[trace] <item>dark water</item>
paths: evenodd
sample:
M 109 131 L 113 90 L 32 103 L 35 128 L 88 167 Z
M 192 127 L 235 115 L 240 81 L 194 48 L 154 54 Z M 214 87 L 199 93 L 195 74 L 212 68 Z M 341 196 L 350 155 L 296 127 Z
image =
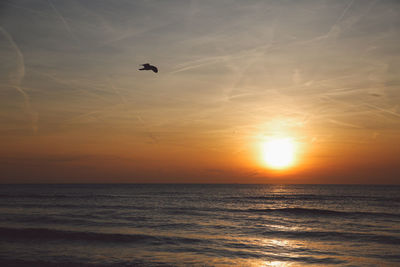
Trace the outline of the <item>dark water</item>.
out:
M 105 265 L 110 266 L 300 266 L 308 265 L 321 266 L 333 265 L 342 266 L 400 266 L 400 186 L 360 186 L 304 185 L 278 186 L 264 185 L 0 185 L 0 265 L 35 266 Z

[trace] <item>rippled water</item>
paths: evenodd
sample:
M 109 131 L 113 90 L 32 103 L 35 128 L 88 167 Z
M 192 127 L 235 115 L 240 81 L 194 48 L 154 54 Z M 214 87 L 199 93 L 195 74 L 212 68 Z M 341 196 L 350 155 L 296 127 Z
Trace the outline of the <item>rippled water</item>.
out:
M 331 265 L 346 266 L 400 266 L 400 186 L 291 185 L 287 186 L 257 185 L 132 185 L 0 185 L 0 261 L 1 265 L 32 266 L 108 265 L 123 266 L 187 266 L 302 266 L 306 265 L 321 266 Z

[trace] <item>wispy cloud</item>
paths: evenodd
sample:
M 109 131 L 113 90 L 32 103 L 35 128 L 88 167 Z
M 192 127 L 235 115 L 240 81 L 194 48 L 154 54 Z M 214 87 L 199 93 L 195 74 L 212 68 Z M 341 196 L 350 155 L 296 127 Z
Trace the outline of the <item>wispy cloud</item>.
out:
M 37 112 L 33 110 L 31 106 L 30 97 L 25 91 L 22 86 L 22 82 L 24 78 L 25 74 L 25 68 L 24 57 L 21 51 L 18 46 L 15 42 L 12 37 L 4 28 L 0 26 L 0 31 L 7 40 L 14 50 L 16 55 L 16 70 L 12 76 L 11 83 L 14 88 L 21 94 L 24 100 L 24 108 L 28 115 L 33 133 L 36 133 L 38 130 L 38 122 L 39 116 Z
M 3 81 L 0 103 L 0 127 L 7 138 L 15 138 L 11 143 L 29 144 L 36 149 L 71 140 L 71 148 L 82 146 L 74 141 L 81 139 L 88 154 L 103 153 L 99 147 L 135 154 L 146 153 L 160 159 L 169 153 L 183 154 L 190 150 L 194 161 L 207 162 L 206 155 L 218 152 L 231 159 L 233 154 L 228 151 L 243 151 L 240 156 L 247 153 L 254 140 L 261 136 L 283 133 L 297 135 L 299 140 L 308 140 L 318 146 L 341 140 L 357 142 L 366 136 L 371 139 L 371 133 L 379 132 L 378 142 L 399 133 L 399 67 L 398 61 L 400 36 L 398 11 L 400 7 L 398 1 L 353 0 L 339 1 L 180 1 L 176 0 L 164 1 L 143 0 L 133 1 L 47 1 L 7 1 L 2 7 L 0 23 L 0 56 L 2 63 L 0 74 Z M 160 70 L 158 74 L 138 72 L 138 66 L 147 62 L 156 65 Z M 28 120 L 33 132 L 38 131 L 40 113 L 40 133 L 32 137 L 20 133 Z M 277 120 L 281 128 L 270 128 Z M 20 113 L 22 100 L 25 119 Z M 203 169 L 220 169 L 215 166 Z
M 58 10 L 51 0 L 48 0 L 48 2 L 52 9 L 56 15 L 60 20 L 63 24 L 65 28 L 73 39 L 79 43 L 80 43 L 80 41 L 72 30 L 69 24 L 64 17 Z

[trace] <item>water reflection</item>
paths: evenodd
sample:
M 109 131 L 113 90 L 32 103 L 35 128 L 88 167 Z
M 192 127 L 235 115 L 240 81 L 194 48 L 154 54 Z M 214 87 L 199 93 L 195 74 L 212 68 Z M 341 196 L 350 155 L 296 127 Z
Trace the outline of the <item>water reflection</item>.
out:
M 281 261 L 268 261 L 264 263 L 260 266 L 267 267 L 279 267 L 294 266 L 289 263 Z
M 398 246 L 400 238 L 398 230 L 400 219 L 398 208 L 400 188 L 392 187 L 378 188 L 374 187 L 312 186 L 210 185 L 130 185 L 112 186 L 108 185 L 86 186 L 24 186 L 15 187 L 0 187 L 0 248 L 0 266 L 2 254 L 11 259 L 31 261 L 31 266 L 39 266 L 36 261 L 61 261 L 66 257 L 77 266 L 87 263 L 104 264 L 111 266 L 131 265 L 144 266 L 311 266 L 343 265 L 364 266 L 399 266 Z

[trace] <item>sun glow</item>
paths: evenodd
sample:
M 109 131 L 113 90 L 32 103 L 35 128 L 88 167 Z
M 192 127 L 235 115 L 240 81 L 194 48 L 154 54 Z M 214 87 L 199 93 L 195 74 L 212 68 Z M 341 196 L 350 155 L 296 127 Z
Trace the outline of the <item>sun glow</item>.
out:
M 274 138 L 267 141 L 262 144 L 262 156 L 264 161 L 266 165 L 272 169 L 284 169 L 290 167 L 294 163 L 295 155 L 295 145 L 294 141 L 290 138 Z

